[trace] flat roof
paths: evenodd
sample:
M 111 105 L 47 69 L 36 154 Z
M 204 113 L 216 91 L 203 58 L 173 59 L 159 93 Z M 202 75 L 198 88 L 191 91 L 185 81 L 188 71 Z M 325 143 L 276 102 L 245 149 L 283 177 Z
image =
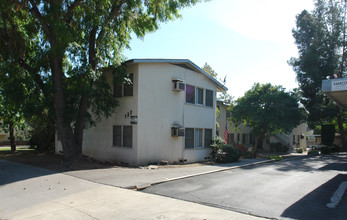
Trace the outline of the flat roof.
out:
M 132 59 L 128 60 L 125 62 L 126 64 L 137 63 L 170 63 L 174 65 L 176 65 L 192 70 L 192 71 L 200 73 L 204 75 L 216 84 L 217 84 L 217 91 L 227 91 L 228 89 L 221 83 L 203 70 L 191 61 L 188 59 L 158 59 L 146 58 L 144 59 Z
M 337 79 L 323 80 L 322 83 L 322 92 L 328 96 L 330 98 L 335 101 L 336 104 L 342 108 L 346 110 L 347 110 L 347 78 L 340 78 L 342 79 Z

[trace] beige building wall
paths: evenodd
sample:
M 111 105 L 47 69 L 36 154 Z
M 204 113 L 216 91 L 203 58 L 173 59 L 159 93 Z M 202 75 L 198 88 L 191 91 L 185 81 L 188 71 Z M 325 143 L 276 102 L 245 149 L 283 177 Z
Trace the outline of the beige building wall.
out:
M 292 130 L 291 134 L 279 134 L 273 135 L 269 137 L 264 138 L 262 145 L 263 150 L 271 150 L 270 143 L 274 143 L 279 142 L 286 145 L 290 147 L 290 151 L 296 148 L 300 147 L 305 148 L 307 147 L 307 143 L 306 139 L 308 126 L 306 122 L 298 126 Z M 254 139 L 250 138 L 252 134 L 251 133 L 252 130 L 249 126 L 241 125 L 238 127 L 233 126 L 231 122 L 229 122 L 228 127 L 229 139 L 231 138 L 233 140 L 229 143 L 242 144 L 246 147 L 252 146 L 254 143 Z M 224 134 L 226 122 L 228 105 L 226 105 L 220 101 L 217 102 L 217 107 L 220 111 L 220 116 L 216 118 L 219 125 L 219 129 L 218 127 L 217 132 L 224 140 Z M 295 141 L 293 137 L 293 136 L 295 136 Z

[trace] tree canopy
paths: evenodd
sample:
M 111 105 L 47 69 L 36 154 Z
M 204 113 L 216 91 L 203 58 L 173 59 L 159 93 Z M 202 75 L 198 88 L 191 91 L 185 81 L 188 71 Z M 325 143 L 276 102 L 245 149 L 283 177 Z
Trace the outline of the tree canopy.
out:
M 346 11 L 347 3 L 343 0 L 318 0 L 315 4 L 315 9 L 311 12 L 304 10 L 296 17 L 296 27 L 293 31 L 293 35 L 298 49 L 299 57 L 290 59 L 289 63 L 293 68 L 296 73 L 301 95 L 301 102 L 309 113 L 308 118 L 309 125 L 313 127 L 336 121 L 342 138 L 345 139 L 345 133 L 343 123 L 346 119 L 343 112 L 325 95 L 321 91 L 322 80 L 329 78 L 342 78 L 347 76 L 347 57 L 345 53 L 346 41 Z
M 285 89 L 280 86 L 273 86 L 270 84 L 263 84 L 255 83 L 252 88 L 246 92 L 244 96 L 236 100 L 231 108 L 231 121 L 237 126 L 243 124 L 252 128 L 252 132 L 256 135 L 256 142 L 254 150 L 256 152 L 258 141 L 265 136 L 280 133 L 288 133 L 305 119 L 305 112 L 299 105 L 299 100 L 297 94 L 293 92 L 286 92 Z
M 31 99 L 45 104 L 47 112 L 53 113 L 58 135 L 62 143 L 64 154 L 64 160 L 67 165 L 76 159 L 81 153 L 83 130 L 85 126 L 95 124 L 103 117 L 107 117 L 113 114 L 118 104 L 112 95 L 112 91 L 103 74 L 106 70 L 114 72 L 114 79 L 126 81 L 128 75 L 119 67 L 123 60 L 122 52 L 124 48 L 129 47 L 131 33 L 135 33 L 137 37 L 142 37 L 147 33 L 158 29 L 159 22 L 165 22 L 180 17 L 179 10 L 195 4 L 200 0 L 86 0 L 58 0 L 54 1 L 32 0 L 0 1 L 0 70 L 2 75 L 10 74 L 21 79 L 23 88 L 26 88 L 24 96 L 26 100 Z M 2 68 L 8 66 L 17 67 L 20 71 Z M 34 94 L 27 97 L 26 94 Z

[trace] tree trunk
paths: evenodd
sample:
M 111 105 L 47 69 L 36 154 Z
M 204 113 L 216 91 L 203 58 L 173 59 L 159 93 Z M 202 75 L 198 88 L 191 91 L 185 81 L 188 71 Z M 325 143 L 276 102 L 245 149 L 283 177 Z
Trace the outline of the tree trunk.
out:
M 14 124 L 12 120 L 11 120 L 9 124 L 9 128 L 10 138 L 11 151 L 12 153 L 16 151 L 15 139 L 14 134 Z
M 342 147 L 342 151 L 347 152 L 347 147 L 346 132 L 344 130 L 341 114 L 341 110 L 337 105 L 337 120 L 339 131 L 341 137 Z
M 257 135 L 256 137 L 255 144 L 252 150 L 252 158 L 256 158 L 257 151 L 259 142 L 262 138 L 262 135 Z
M 76 141 L 73 134 L 73 130 L 69 122 L 64 119 L 65 111 L 65 107 L 64 84 L 64 74 L 62 70 L 62 64 L 63 60 L 62 57 L 58 58 L 56 54 L 49 56 L 50 65 L 52 73 L 53 87 L 53 92 L 54 106 L 56 122 L 56 128 L 62 144 L 64 157 L 63 160 L 63 165 L 69 167 L 71 166 L 73 162 L 77 159 L 78 154 L 77 152 L 77 146 Z
M 87 94 L 83 94 L 81 98 L 79 112 L 76 125 L 75 124 L 74 135 L 76 142 L 77 146 L 76 147 L 76 154 L 78 155 L 82 155 L 82 149 L 83 137 L 83 133 L 85 125 L 85 118 L 87 111 L 89 102 L 89 98 Z

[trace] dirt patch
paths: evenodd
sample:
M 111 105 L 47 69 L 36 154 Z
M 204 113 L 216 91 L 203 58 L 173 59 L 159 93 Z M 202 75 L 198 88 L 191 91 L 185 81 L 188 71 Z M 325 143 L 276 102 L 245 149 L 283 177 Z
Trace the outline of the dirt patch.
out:
M 17 151 L 13 153 L 7 152 L 0 152 L 0 159 L 3 159 L 15 162 L 22 163 L 34 166 L 45 168 L 53 171 L 62 172 L 68 170 L 62 166 L 62 161 L 63 157 L 52 152 L 40 152 L 33 150 L 31 151 Z M 96 169 L 113 167 L 112 165 L 99 162 L 85 157 L 80 158 L 71 168 L 71 170 L 81 170 Z

